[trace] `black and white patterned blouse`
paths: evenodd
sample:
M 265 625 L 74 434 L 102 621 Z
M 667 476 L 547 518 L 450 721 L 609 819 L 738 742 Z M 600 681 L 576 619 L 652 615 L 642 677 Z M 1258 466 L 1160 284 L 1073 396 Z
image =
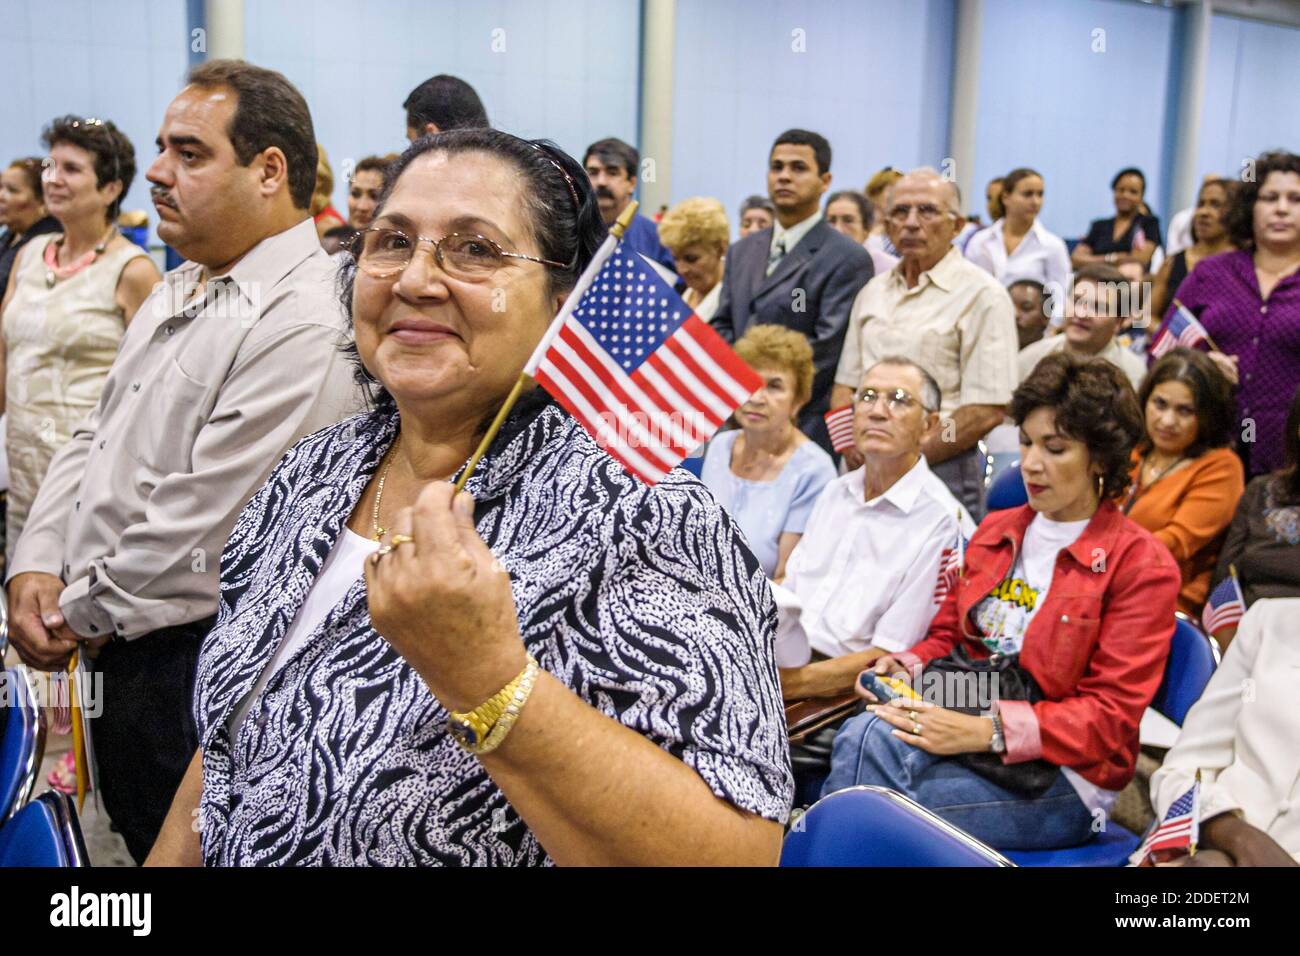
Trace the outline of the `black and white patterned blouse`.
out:
M 362 578 L 264 687 L 232 741 L 227 718 L 257 683 L 397 430 L 397 415 L 380 411 L 339 423 L 294 445 L 244 511 L 223 554 L 218 622 L 201 649 L 194 707 L 203 751 L 202 850 L 207 865 L 537 865 L 551 862 L 542 847 L 473 755 L 463 752 L 445 729 L 446 712 L 413 669 L 372 629 Z M 523 641 L 542 666 L 593 707 L 642 734 L 694 768 L 716 795 L 767 819 L 785 821 L 794 795 L 774 653 L 775 608 L 765 576 L 730 519 L 701 484 L 680 470 L 652 489 L 631 478 L 560 408 L 535 393 L 515 412 L 468 484 L 476 500 L 476 529 L 509 572 Z

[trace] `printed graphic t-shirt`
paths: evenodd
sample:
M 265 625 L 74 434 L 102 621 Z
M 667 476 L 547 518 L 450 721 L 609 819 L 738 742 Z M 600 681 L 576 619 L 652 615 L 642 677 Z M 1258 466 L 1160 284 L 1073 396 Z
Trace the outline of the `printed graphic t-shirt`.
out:
M 1075 542 L 1082 533 L 1090 519 L 1068 522 L 1058 522 L 1039 514 L 1034 517 L 1025 534 L 1023 546 L 1009 575 L 985 598 L 975 607 L 974 620 L 984 635 L 983 640 L 991 652 L 1005 655 L 1019 652 L 1029 624 L 1044 601 L 1050 587 L 1058 553 Z

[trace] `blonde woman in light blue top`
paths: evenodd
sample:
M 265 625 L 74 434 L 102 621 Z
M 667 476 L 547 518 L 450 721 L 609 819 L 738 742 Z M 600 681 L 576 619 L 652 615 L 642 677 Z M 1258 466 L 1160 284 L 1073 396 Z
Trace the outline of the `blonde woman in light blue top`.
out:
M 823 488 L 837 475 L 831 457 L 797 428 L 797 415 L 810 396 L 814 371 L 811 347 L 803 335 L 776 325 L 757 325 L 734 346 L 737 353 L 763 378 L 764 384 L 734 415 L 739 428 L 719 434 L 708 446 L 701 476 L 720 503 L 735 517 L 751 549 L 771 579 L 783 578 L 786 561 L 801 537 L 812 508 Z

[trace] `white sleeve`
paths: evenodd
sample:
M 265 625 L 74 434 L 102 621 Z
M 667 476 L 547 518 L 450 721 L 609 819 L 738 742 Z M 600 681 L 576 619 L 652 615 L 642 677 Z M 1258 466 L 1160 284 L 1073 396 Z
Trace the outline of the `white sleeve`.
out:
M 930 526 L 904 575 L 904 583 L 877 622 L 871 638 L 872 645 L 893 653 L 908 650 L 924 637 L 939 606 L 934 599 L 943 550 L 954 545 L 956 537 L 956 517 L 943 515 Z

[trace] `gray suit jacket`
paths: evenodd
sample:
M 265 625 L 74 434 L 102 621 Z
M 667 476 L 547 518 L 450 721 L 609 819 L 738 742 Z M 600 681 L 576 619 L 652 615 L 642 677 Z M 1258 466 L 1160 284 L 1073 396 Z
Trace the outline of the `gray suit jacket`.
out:
M 765 275 L 773 230 L 769 228 L 739 240 L 728 249 L 719 308 L 710 321 L 714 329 L 729 342 L 735 342 L 754 324 L 777 324 L 803 333 L 812 345 L 815 373 L 811 399 L 801 412 L 799 424 L 802 431 L 830 452 L 830 443 L 824 420 L 853 302 L 860 289 L 872 278 L 874 270 L 869 252 L 821 220 L 781 260 L 770 277 Z

